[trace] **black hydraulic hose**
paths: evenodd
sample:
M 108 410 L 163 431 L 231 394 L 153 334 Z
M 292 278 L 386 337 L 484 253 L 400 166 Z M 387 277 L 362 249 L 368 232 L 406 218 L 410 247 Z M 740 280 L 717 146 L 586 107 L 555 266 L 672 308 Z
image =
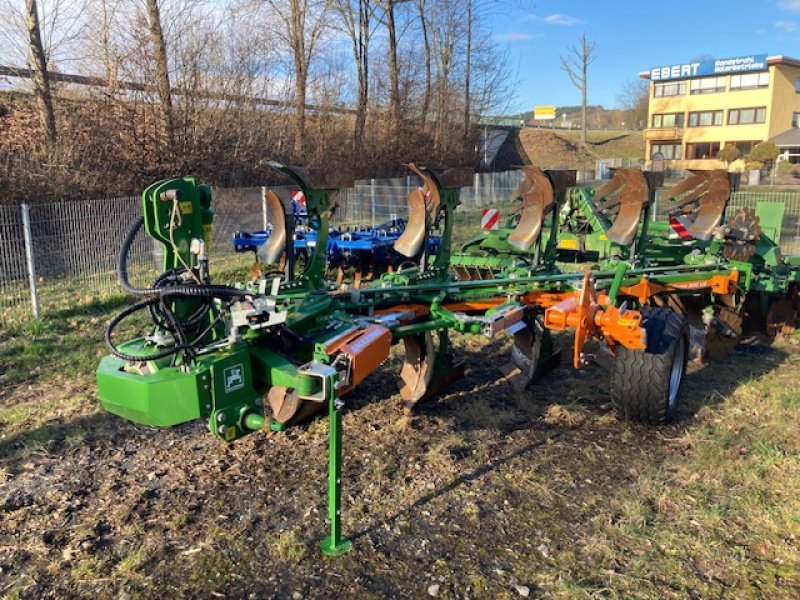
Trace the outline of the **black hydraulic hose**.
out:
M 144 217 L 140 216 L 131 227 L 123 241 L 119 254 L 117 271 L 120 284 L 124 290 L 135 295 L 153 295 L 154 289 L 138 289 L 131 285 L 128 276 L 128 259 L 131 247 L 135 238 L 144 222 Z
M 114 356 L 127 361 L 148 361 L 161 359 L 178 353 L 184 350 L 190 350 L 195 357 L 193 347 L 201 341 L 221 320 L 223 313 L 219 313 L 204 330 L 199 333 L 189 344 L 184 341 L 173 347 L 150 355 L 132 355 L 121 352 L 113 342 L 113 333 L 119 323 L 132 314 L 158 303 L 161 299 L 155 298 L 149 298 L 129 307 L 123 311 L 110 322 L 105 331 L 105 343 Z M 182 339 L 183 332 L 178 329 L 178 334 Z
M 120 284 L 124 290 L 134 295 L 149 296 L 179 295 L 211 298 L 215 297 L 226 298 L 251 296 L 252 294 L 234 287 L 217 285 L 206 285 L 200 286 L 182 285 L 159 288 L 136 288 L 130 283 L 128 275 L 128 260 L 130 249 L 136 236 L 145 221 L 142 215 L 134 223 L 123 242 L 119 255 L 118 268 L 118 275 Z
M 196 356 L 196 354 L 190 344 L 187 344 L 184 329 L 179 325 L 178 321 L 173 312 L 166 302 L 164 296 L 161 296 L 159 305 L 160 311 L 165 317 L 169 324 L 168 328 L 175 338 L 177 343 L 175 347 L 184 348 L 189 358 L 192 359 Z
M 199 323 L 211 308 L 212 303 L 212 299 L 205 299 L 195 311 L 186 320 L 178 320 L 179 327 L 187 328 Z M 165 282 L 172 277 L 177 277 L 186 270 L 185 269 L 171 269 L 161 274 L 150 287 L 157 288 L 165 288 Z M 159 305 L 150 305 L 150 310 L 151 320 L 159 326 L 165 329 L 170 329 L 165 317 L 159 309 Z
M 147 298 L 125 309 L 110 322 L 105 332 L 105 342 L 113 355 L 123 360 L 138 362 L 156 360 L 186 351 L 191 359 L 196 356 L 194 347 L 213 327 L 219 321 L 219 316 L 194 340 L 187 342 L 184 328 L 196 324 L 211 308 L 210 300 L 214 298 L 229 299 L 251 296 L 251 293 L 228 286 L 208 285 L 164 285 L 169 278 L 180 274 L 179 270 L 170 270 L 159 276 L 150 288 L 137 288 L 130 283 L 128 272 L 128 261 L 131 247 L 144 222 L 144 217 L 139 217 L 129 230 L 121 246 L 118 263 L 118 276 L 122 288 L 132 294 Z M 145 309 L 149 311 L 153 321 L 171 333 L 175 338 L 175 345 L 162 351 L 147 355 L 132 355 L 120 351 L 113 342 L 113 333 L 120 322 L 134 313 Z M 206 300 L 186 321 L 179 321 L 167 303 L 169 297 L 194 297 Z
M 133 355 L 124 353 L 117 348 L 112 339 L 114 331 L 121 321 L 138 311 L 150 307 L 151 305 L 160 301 L 158 298 L 149 298 L 133 305 L 125 309 L 111 320 L 105 331 L 105 341 L 107 346 L 113 355 L 123 360 L 134 362 L 144 362 L 164 358 L 185 350 L 189 349 L 189 345 L 184 343 L 150 355 Z

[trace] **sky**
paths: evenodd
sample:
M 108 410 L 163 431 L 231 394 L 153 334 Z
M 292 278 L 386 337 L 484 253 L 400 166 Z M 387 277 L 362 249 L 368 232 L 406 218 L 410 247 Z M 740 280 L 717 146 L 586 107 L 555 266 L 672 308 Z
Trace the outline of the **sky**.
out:
M 534 10 L 504 11 L 489 17 L 495 39 L 509 50 L 511 64 L 518 74 L 519 84 L 510 112 L 532 110 L 535 105 L 576 105 L 580 103 L 580 92 L 572 85 L 559 60 L 585 31 L 589 41 L 597 42 L 596 58 L 589 68 L 588 104 L 601 104 L 608 108 L 618 105 L 617 96 L 625 83 L 637 78 L 639 73 L 653 67 L 684 63 L 698 57 L 727 58 L 755 54 L 782 55 L 800 58 L 800 0 L 671 0 L 667 2 L 647 0 L 632 2 L 618 0 L 570 1 L 537 0 Z

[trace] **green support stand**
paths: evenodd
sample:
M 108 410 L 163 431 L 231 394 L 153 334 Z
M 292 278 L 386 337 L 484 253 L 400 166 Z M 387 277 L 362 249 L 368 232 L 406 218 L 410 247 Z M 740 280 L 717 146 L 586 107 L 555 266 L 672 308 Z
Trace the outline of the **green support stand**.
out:
M 335 377 L 330 377 L 327 381 L 329 410 L 329 488 L 328 493 L 329 517 L 331 528 L 331 534 L 320 542 L 320 547 L 323 553 L 330 556 L 337 556 L 348 552 L 352 547 L 352 542 L 341 535 L 341 471 L 342 449 L 342 404 L 339 402 L 335 386 Z

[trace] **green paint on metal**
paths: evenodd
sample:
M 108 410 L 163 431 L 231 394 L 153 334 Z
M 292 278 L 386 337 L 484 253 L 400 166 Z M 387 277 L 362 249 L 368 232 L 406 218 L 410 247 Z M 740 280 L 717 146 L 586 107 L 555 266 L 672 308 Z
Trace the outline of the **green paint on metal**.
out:
M 616 267 L 611 285 L 608 294 L 609 300 L 612 306 L 617 306 L 617 297 L 626 273 L 628 269 L 628 265 L 621 261 Z
M 284 281 L 281 285 L 281 292 L 293 292 L 325 289 L 326 252 L 330 221 L 336 209 L 335 199 L 338 191 L 334 189 L 321 189 L 313 188 L 298 169 L 275 162 L 268 162 L 268 166 L 288 176 L 302 191 L 306 200 L 309 227 L 316 232 L 316 243 L 302 273 L 290 281 Z
M 211 207 L 211 188 L 206 185 L 198 185 L 193 177 L 165 180 L 153 184 L 144 190 L 142 198 L 145 231 L 150 237 L 163 245 L 163 269 L 177 268 L 185 265 L 194 266 L 190 247 L 192 239 L 200 239 L 210 244 L 210 229 L 213 218 Z
M 776 245 L 780 244 L 781 229 L 785 212 L 785 204 L 782 202 L 768 202 L 760 201 L 756 203 L 755 213 L 759 220 L 759 226 L 763 234 L 769 237 Z
M 197 419 L 209 414 L 211 407 L 210 390 L 211 378 L 207 363 L 201 362 L 188 372 L 179 367 L 160 368 L 154 363 L 144 364 L 144 375 L 126 370 L 127 362 L 112 356 L 106 356 L 101 361 L 96 373 L 97 388 L 101 406 L 107 411 L 139 424 L 160 427 L 169 427 Z M 122 351 L 128 351 L 134 342 L 121 345 Z
M 341 520 L 341 498 L 342 484 L 341 480 L 342 462 L 342 403 L 339 401 L 335 386 L 336 382 L 335 376 L 330 376 L 327 381 L 329 418 L 328 493 L 328 513 L 331 531 L 330 535 L 321 541 L 320 546 L 323 553 L 330 556 L 337 556 L 348 552 L 352 547 L 352 542 L 342 535 Z
M 228 442 L 266 426 L 272 431 L 284 431 L 285 425 L 264 414 L 263 399 L 272 387 L 282 386 L 304 398 L 327 400 L 329 412 L 328 503 L 331 533 L 320 545 L 325 554 L 340 555 L 352 547 L 341 528 L 342 408 L 335 386 L 338 374 L 320 376 L 319 366 L 346 377 L 352 365 L 346 355 L 328 355 L 329 342 L 346 331 L 378 322 L 391 330 L 393 342 L 425 332 L 439 332 L 431 387 L 453 377 L 455 360 L 449 333 L 485 334 L 494 314 L 519 305 L 522 295 L 538 292 L 555 293 L 578 291 L 583 272 L 565 273 L 554 263 L 573 242 L 576 251 L 597 251 L 602 260 L 592 274 L 596 290 L 606 292 L 614 306 L 619 305 L 624 287 L 637 284 L 643 277 L 662 285 L 701 283 L 687 290 L 706 289 L 702 281 L 739 272 L 739 286 L 745 291 L 762 291 L 762 299 L 787 292 L 793 283 L 800 281 L 800 258 L 785 260 L 770 236 L 763 234 L 754 257 L 745 262 L 726 261 L 722 254 L 722 241 L 679 243 L 668 239 L 669 225 L 645 218 L 636 243 L 635 262 L 629 260 L 631 247 L 623 248 L 610 243 L 604 235 L 610 225 L 595 210 L 591 191 L 572 187 L 555 206 L 571 205 L 568 211 L 555 209 L 534 253 L 519 253 L 506 243 L 510 229 L 476 236 L 461 253 L 450 255 L 455 211 L 458 204 L 458 188 L 444 188 L 432 173 L 440 193 L 441 209 L 433 228 L 442 236 L 441 250 L 418 266 L 387 274 L 357 290 L 337 292 L 324 280 L 326 235 L 334 206 L 334 190 L 313 190 L 297 171 L 273 162 L 272 167 L 290 176 L 305 194 L 312 228 L 318 228 L 317 245 L 303 273 L 295 281 L 282 281 L 276 297 L 269 294 L 269 281 L 258 280 L 237 286 L 268 305 L 272 316 L 278 316 L 268 327 L 233 326 L 228 304 L 217 301 L 224 315 L 212 346 L 207 338 L 198 343 L 197 356 L 130 364 L 112 357 L 103 358 L 97 372 L 99 397 L 104 409 L 141 424 L 169 426 L 195 419 L 206 419 L 213 434 Z M 165 268 L 172 268 L 195 259 L 187 249 L 193 238 L 205 235 L 211 222 L 210 192 L 190 179 L 162 181 L 144 191 L 143 205 L 147 233 L 165 246 Z M 151 355 L 159 346 L 143 338 L 119 344 L 122 351 L 135 356 Z M 550 331 L 541 328 L 542 344 L 537 371 L 553 364 L 553 343 Z M 466 310 L 467 314 L 446 309 L 447 304 L 499 299 L 502 304 L 485 310 Z M 430 308 L 414 317 L 378 315 L 383 309 L 404 311 L 407 303 Z M 481 280 L 457 281 L 447 271 L 452 267 L 478 270 Z M 545 306 L 526 307 L 528 323 L 541 318 Z M 183 219 L 172 236 L 164 235 L 179 213 Z M 174 300 L 188 307 L 198 300 L 188 297 Z M 162 194 L 171 190 L 180 190 L 180 196 Z M 249 306 L 250 297 L 240 303 Z
M 248 429 L 254 431 L 258 431 L 264 428 L 266 421 L 265 417 L 259 413 L 252 412 L 245 414 L 244 422 L 244 426 Z
M 219 355 L 210 368 L 212 380 L 212 409 L 208 421 L 211 432 L 224 441 L 231 442 L 251 432 L 244 426 L 243 419 L 245 415 L 258 409 L 257 403 L 261 396 L 253 388 L 250 357 L 245 344 L 234 346 L 235 351 Z

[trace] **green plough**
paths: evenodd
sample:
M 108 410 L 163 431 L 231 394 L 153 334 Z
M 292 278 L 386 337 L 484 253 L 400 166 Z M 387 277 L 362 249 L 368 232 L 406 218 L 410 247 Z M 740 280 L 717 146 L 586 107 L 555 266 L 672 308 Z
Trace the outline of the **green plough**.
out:
M 572 363 L 577 369 L 592 359 L 584 350 L 588 340 L 599 340 L 614 356 L 610 384 L 611 402 L 622 417 L 658 425 L 675 417 L 689 352 L 689 326 L 683 307 L 693 302 L 711 315 L 720 336 L 734 341 L 737 331 L 725 325 L 725 311 L 738 315 L 747 292 L 758 293 L 768 309 L 778 301 L 794 302 L 799 274 L 797 261 L 784 259 L 752 222 L 729 221 L 709 242 L 682 246 L 682 260 L 654 261 L 648 253 L 652 238 L 645 219 L 651 206 L 652 182 L 641 172 L 628 174 L 595 195 L 589 206 L 604 234 L 623 251 L 601 267 L 582 273 L 561 272 L 557 263 L 564 208 L 575 194 L 573 174 L 527 168 L 522 213 L 507 234 L 452 255 L 451 244 L 460 188 L 471 178 L 464 171 L 437 172 L 409 165 L 423 179 L 423 187 L 408 194 L 409 222 L 394 248 L 408 259 L 404 269 L 384 274 L 358 289 L 345 289 L 325 278 L 325 243 L 330 219 L 336 208 L 336 188 L 315 187 L 300 170 L 271 162 L 270 167 L 292 180 L 305 193 L 310 225 L 317 232 L 317 244 L 300 273 L 289 267 L 282 276 L 265 276 L 230 286 L 210 282 L 207 247 L 213 215 L 211 190 L 190 178 L 162 181 L 147 188 L 142 197 L 142 218 L 129 233 L 120 252 L 119 275 L 123 288 L 141 299 L 109 323 L 105 338 L 112 353 L 101 361 L 97 373 L 98 392 L 104 409 L 137 423 L 167 427 L 197 419 L 205 419 L 212 434 L 229 443 L 265 427 L 277 431 L 326 410 L 329 418 L 329 534 L 320 547 L 333 556 L 351 548 L 341 529 L 342 412 L 348 394 L 387 359 L 392 345 L 403 343 L 406 357 L 398 377 L 401 410 L 410 411 L 464 373 L 448 333 L 452 331 L 487 337 L 511 335 L 515 344 L 503 375 L 521 390 L 535 382 L 557 361 L 550 332 L 568 330 L 574 337 Z M 128 250 L 140 228 L 164 247 L 164 271 L 149 288 L 137 289 L 128 280 Z M 273 232 L 267 253 L 273 262 L 285 262 L 293 255 L 290 214 L 272 195 Z M 139 311 L 147 311 L 152 324 L 142 337 L 119 342 L 115 335 L 120 323 Z M 481 276 L 458 277 L 468 259 L 484 260 Z M 435 257 L 426 253 L 428 235 L 442 237 Z M 692 188 L 675 193 L 691 205 Z M 647 377 L 630 378 L 633 369 Z

